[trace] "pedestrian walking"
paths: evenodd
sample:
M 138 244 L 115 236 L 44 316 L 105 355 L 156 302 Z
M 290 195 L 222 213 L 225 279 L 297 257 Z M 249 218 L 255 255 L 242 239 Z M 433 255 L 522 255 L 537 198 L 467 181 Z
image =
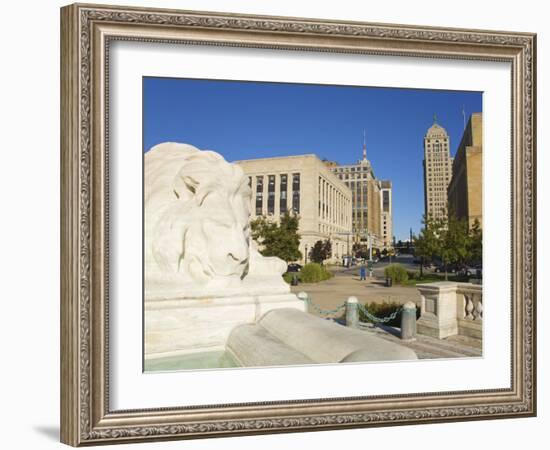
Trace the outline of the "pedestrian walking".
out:
M 366 280 L 366 268 L 364 264 L 360 267 L 360 280 Z

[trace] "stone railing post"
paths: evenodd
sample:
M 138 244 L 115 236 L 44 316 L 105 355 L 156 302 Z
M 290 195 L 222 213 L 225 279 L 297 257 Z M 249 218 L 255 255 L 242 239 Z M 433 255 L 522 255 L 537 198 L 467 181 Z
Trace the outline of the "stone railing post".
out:
M 309 297 L 307 293 L 303 291 L 302 291 L 297 294 L 297 297 L 303 302 L 304 306 L 304 311 L 309 312 Z
M 359 316 L 358 299 L 352 296 L 347 299 L 346 304 L 346 326 L 353 328 L 358 328 L 359 324 Z
M 411 341 L 416 339 L 416 304 L 410 301 L 403 305 L 403 309 L 401 315 L 401 340 Z
M 458 334 L 457 307 L 457 290 L 458 284 L 453 282 L 444 281 L 417 285 L 419 291 L 421 296 L 421 316 L 417 323 L 417 329 L 418 333 L 427 335 L 441 339 Z

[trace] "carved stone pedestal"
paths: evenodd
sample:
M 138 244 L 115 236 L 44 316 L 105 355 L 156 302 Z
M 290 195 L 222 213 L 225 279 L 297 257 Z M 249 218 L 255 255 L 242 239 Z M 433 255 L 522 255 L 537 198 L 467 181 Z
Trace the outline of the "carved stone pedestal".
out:
M 418 284 L 417 287 L 421 295 L 421 316 L 417 322 L 417 332 L 426 335 L 441 339 L 458 334 L 457 311 L 457 283 L 451 282 L 436 282 L 427 284 Z
M 184 298 L 165 300 L 145 300 L 145 360 L 203 352 L 218 351 L 223 351 L 230 333 L 237 325 L 256 323 L 263 314 L 273 309 L 284 308 L 293 308 L 305 311 L 305 303 L 290 292 L 272 295 L 250 295 L 226 297 L 215 297 L 194 299 Z

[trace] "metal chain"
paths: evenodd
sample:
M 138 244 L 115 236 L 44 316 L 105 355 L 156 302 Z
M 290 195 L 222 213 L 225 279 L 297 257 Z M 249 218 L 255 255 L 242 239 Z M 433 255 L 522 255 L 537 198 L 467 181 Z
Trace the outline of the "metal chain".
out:
M 322 309 L 311 300 L 310 300 L 309 296 L 304 299 L 303 300 L 309 305 L 317 312 L 320 314 L 325 315 L 334 315 L 338 313 L 338 312 L 346 307 L 346 304 L 344 303 L 340 305 L 333 309 Z
M 373 322 L 378 323 L 385 323 L 390 322 L 390 321 L 395 319 L 399 313 L 403 310 L 402 306 L 395 310 L 394 312 L 387 316 L 383 318 L 379 318 L 370 313 L 365 306 L 359 303 L 358 302 L 358 307 L 360 310 L 367 318 Z
M 391 314 L 383 318 L 379 318 L 371 314 L 363 304 L 357 303 L 356 304 L 360 311 L 370 320 L 376 323 L 386 323 L 396 318 L 398 314 L 402 311 L 403 307 L 400 307 Z M 333 309 L 325 309 L 321 308 L 317 305 L 308 297 L 303 298 L 299 297 L 315 310 L 318 313 L 322 315 L 334 315 L 340 312 L 341 310 L 346 308 L 346 303 L 342 303 L 342 304 Z

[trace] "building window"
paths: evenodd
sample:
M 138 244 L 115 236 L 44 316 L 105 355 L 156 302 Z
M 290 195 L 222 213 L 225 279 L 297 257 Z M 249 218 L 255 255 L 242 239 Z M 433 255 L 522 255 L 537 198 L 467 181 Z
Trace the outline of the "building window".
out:
M 295 214 L 299 214 L 300 212 L 300 173 L 296 173 L 292 175 L 292 209 Z
M 267 208 L 269 216 L 274 214 L 275 204 L 275 175 L 269 175 L 268 178 L 268 191 Z
M 255 205 L 256 213 L 257 217 L 262 215 L 263 203 L 263 176 L 257 176 L 256 179 L 256 200 Z
M 318 217 L 321 217 L 322 205 L 321 198 L 322 200 L 322 179 L 323 178 L 319 177 L 318 182 Z
M 389 195 L 389 191 L 385 190 L 383 192 L 383 212 L 389 212 L 390 208 L 390 202 Z
M 288 176 L 285 174 L 281 175 L 280 176 L 280 214 L 285 214 L 287 211 L 287 194 Z

